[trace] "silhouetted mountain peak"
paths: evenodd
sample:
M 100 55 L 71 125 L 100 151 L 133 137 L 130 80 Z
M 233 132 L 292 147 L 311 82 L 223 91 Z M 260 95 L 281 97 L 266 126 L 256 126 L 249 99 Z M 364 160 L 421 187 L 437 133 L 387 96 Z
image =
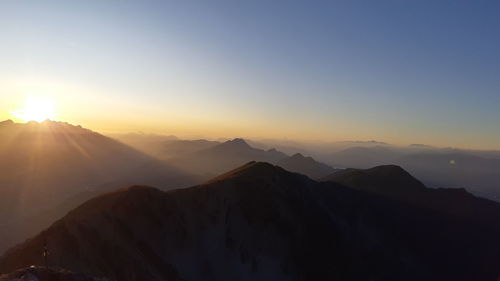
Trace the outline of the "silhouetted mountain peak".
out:
M 134 185 L 130 186 L 117 189 L 111 192 L 104 194 L 104 195 L 108 194 L 127 193 L 135 193 L 154 192 L 159 191 L 157 188 L 149 186 L 139 185 Z
M 164 189 L 189 185 L 199 182 L 197 177 L 186 173 L 165 162 L 159 160 L 103 135 L 81 127 L 62 122 L 48 121 L 43 122 L 21 123 L 5 123 L 12 125 L 0 126 L 0 195 L 0 221 L 5 222 L 13 222 L 7 227 L 0 227 L 0 253 L 6 246 L 16 243 L 44 227 L 50 222 L 66 213 L 69 208 L 60 204 L 66 202 L 72 208 L 93 195 L 119 187 L 137 184 L 154 185 Z M 27 228 L 23 220 L 34 218 Z
M 311 165 L 316 164 L 326 165 L 327 164 L 320 163 L 313 159 L 312 157 L 308 156 L 304 156 L 304 155 L 300 153 L 297 153 L 286 159 L 284 159 L 284 161 L 288 161 L 292 163 L 301 164 L 307 164 Z
M 265 162 L 260 162 L 252 161 L 240 167 L 223 174 L 212 179 L 206 183 L 212 183 L 236 178 L 241 179 L 272 178 L 273 174 L 284 173 L 288 173 L 284 169 Z
M 234 138 L 236 139 L 226 141 L 223 145 L 236 147 L 240 147 L 251 148 L 251 146 L 242 138 Z
M 244 139 L 238 138 L 234 138 L 236 139 L 226 141 L 226 142 L 216 145 L 213 147 L 207 149 L 204 151 L 217 151 L 220 153 L 235 153 L 247 151 L 252 151 L 257 150 L 249 145 Z
M 330 174 L 334 172 L 335 169 L 323 163 L 317 161 L 309 156 L 305 156 L 301 153 L 297 153 L 281 160 L 276 164 L 289 171 L 300 173 L 306 175 L 311 178 L 318 179 Z
M 7 126 L 12 125 L 15 123 L 11 120 L 10 119 L 0 122 L 0 126 Z
M 191 167 L 186 169 L 197 171 L 203 174 L 220 174 L 233 168 L 238 167 L 250 161 L 255 161 L 266 162 L 275 164 L 280 160 L 287 157 L 287 155 L 276 150 L 265 150 L 252 147 L 244 140 L 240 138 L 236 138 L 193 153 L 182 158 L 179 161 L 183 167 Z
M 11 120 L 7 120 L 0 123 L 1 128 L 7 130 L 2 132 L 7 133 L 16 133 L 20 132 L 25 133 L 48 134 L 80 135 L 98 134 L 79 125 L 73 125 L 69 123 L 57 121 L 47 120 L 40 122 L 34 121 L 30 121 L 26 123 L 16 123 Z
M 409 179 L 416 179 L 412 176 L 405 170 L 401 167 L 397 165 L 380 165 L 366 170 L 371 173 L 380 173 L 386 175 L 398 175 L 406 177 Z
M 367 191 L 386 192 L 403 192 L 413 190 L 418 190 L 427 188 L 419 181 L 402 168 L 396 165 L 382 165 L 367 169 L 347 169 L 336 172 L 324 178 L 323 181 L 331 181 L 340 183 L 352 187 L 362 189 Z

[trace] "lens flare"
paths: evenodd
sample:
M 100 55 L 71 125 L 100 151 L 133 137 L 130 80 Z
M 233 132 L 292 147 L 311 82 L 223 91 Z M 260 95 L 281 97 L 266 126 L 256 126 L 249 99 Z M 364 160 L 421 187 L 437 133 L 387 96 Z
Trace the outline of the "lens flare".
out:
M 41 122 L 49 119 L 53 119 L 55 116 L 55 103 L 50 99 L 46 97 L 36 96 L 29 96 L 26 100 L 23 108 L 13 112 L 13 116 L 16 118 L 26 122 L 33 121 Z

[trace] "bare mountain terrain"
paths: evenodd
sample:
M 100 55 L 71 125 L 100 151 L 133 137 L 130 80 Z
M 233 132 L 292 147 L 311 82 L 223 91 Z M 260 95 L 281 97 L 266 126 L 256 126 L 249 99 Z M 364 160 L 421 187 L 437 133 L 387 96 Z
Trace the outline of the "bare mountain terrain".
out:
M 446 205 L 430 208 L 362 190 L 364 179 L 356 180 L 357 175 L 350 175 L 351 183 L 361 184 L 356 188 L 346 187 L 337 183 L 314 181 L 270 164 L 253 162 L 197 186 L 165 192 L 150 187 L 136 186 L 105 194 L 88 201 L 35 237 L 12 249 L 0 258 L 0 272 L 10 272 L 28 265 L 43 263 L 42 251 L 46 245 L 50 251 L 49 264 L 94 276 L 102 276 L 122 281 L 135 280 L 228 280 L 437 280 L 497 281 L 500 274 L 500 230 L 498 218 L 500 205 L 489 201 L 486 211 L 470 212 L 465 216 L 449 213 Z M 369 170 L 370 177 L 381 179 L 377 184 L 390 184 L 409 194 L 426 187 L 397 168 Z M 450 204 L 482 208 L 484 201 L 471 195 L 455 197 L 452 190 L 444 190 L 440 193 L 429 193 L 429 198 L 447 197 Z
M 280 140 L 244 141 L 249 146 L 261 151 L 249 153 L 246 149 L 236 150 L 225 153 L 212 153 L 213 157 L 200 155 L 202 150 L 208 150 L 222 143 L 208 140 L 186 140 L 172 139 L 172 136 L 134 135 L 133 140 L 141 139 L 142 143 L 130 141 L 131 136 L 127 134 L 130 144 L 140 149 L 146 148 L 150 154 L 177 164 L 179 168 L 211 176 L 250 161 L 265 161 L 277 164 L 291 171 L 302 173 L 316 179 L 327 175 L 333 171 L 324 173 L 328 168 L 313 162 L 298 158 L 296 154 L 313 156 L 315 162 L 320 161 L 332 167 L 353 168 L 365 169 L 380 165 L 397 165 L 401 166 L 422 180 L 427 186 L 437 188 L 449 187 L 458 188 L 464 188 L 476 195 L 500 202 L 500 152 L 494 151 L 471 150 L 451 148 L 442 148 L 421 144 L 414 144 L 407 146 L 397 146 L 382 142 L 374 141 L 348 141 L 328 143 L 304 143 Z M 294 156 L 277 160 L 262 155 L 262 150 L 269 150 L 274 151 L 273 146 Z M 240 160 L 234 160 L 239 155 Z M 296 161 L 300 159 L 301 165 Z
M 500 221 L 500 204 L 486 199 L 475 197 L 464 189 L 454 188 L 428 188 L 421 182 L 415 178 L 409 173 L 398 166 L 392 165 L 385 165 L 367 169 L 347 169 L 335 172 L 328 176 L 322 179 L 322 181 L 333 182 L 355 189 L 379 195 L 386 198 L 415 206 L 446 213 L 466 219 L 485 222 L 483 223 L 493 225 Z
M 364 169 L 379 165 L 386 165 L 393 164 L 401 166 L 423 181 L 428 187 L 442 187 L 465 188 L 473 194 L 500 202 L 500 159 L 496 156 L 498 152 L 492 151 L 485 151 L 463 150 L 448 148 L 441 149 L 422 145 L 413 145 L 407 148 L 387 146 L 359 147 L 352 147 L 330 154 L 328 164 L 340 167 Z
M 319 162 L 315 160 L 311 157 L 306 157 L 299 153 L 297 153 L 289 157 L 283 159 L 277 162 L 277 165 L 289 171 L 303 174 L 313 179 L 319 179 L 335 172 L 337 169 L 331 167 L 326 164 Z
M 117 135 L 115 134 L 110 136 L 122 142 L 157 158 L 164 160 L 168 160 L 178 158 L 219 144 L 221 142 L 202 139 L 190 140 L 179 139 L 174 136 L 167 136 L 147 134 L 123 134 Z
M 428 185 L 434 187 L 456 187 L 465 188 L 476 195 L 498 201 L 500 201 L 500 159 L 491 157 L 477 156 L 472 153 L 468 153 L 463 151 L 457 152 L 433 153 L 425 152 L 412 154 L 403 156 L 397 159 L 396 164 L 400 165 L 421 179 Z
M 252 147 L 245 140 L 240 138 L 236 138 L 204 149 L 198 150 L 193 152 L 171 160 L 171 162 L 178 166 L 179 168 L 184 169 L 193 173 L 201 174 L 216 175 L 242 165 L 250 161 L 261 161 L 273 163 L 288 157 L 288 155 L 274 149 L 265 150 Z
M 161 147 L 154 155 L 159 158 L 166 159 L 181 169 L 189 171 L 193 173 L 208 175 L 215 175 L 251 161 L 262 161 L 276 164 L 290 171 L 300 173 L 308 176 L 314 179 L 320 178 L 332 173 L 335 169 L 323 163 L 318 162 L 311 157 L 305 157 L 299 153 L 289 156 L 273 148 L 263 149 L 257 148 L 253 145 L 258 145 L 240 138 L 237 138 L 223 143 L 201 139 L 197 140 L 171 140 L 163 141 Z
M 151 184 L 165 189 L 189 186 L 197 182 L 199 178 L 114 140 L 84 128 L 60 122 L 46 121 L 41 123 L 33 122 L 24 124 L 5 121 L 0 124 L 0 206 L 0 252 L 13 242 L 18 242 L 30 235 L 34 234 L 64 214 L 69 209 L 57 207 L 68 200 L 75 203 L 65 203 L 71 208 L 99 193 L 132 184 Z M 33 223 L 26 225 L 27 221 L 33 221 L 35 216 L 39 218 Z M 39 216 L 51 214 L 43 219 Z M 71 199 L 81 197 L 81 201 Z

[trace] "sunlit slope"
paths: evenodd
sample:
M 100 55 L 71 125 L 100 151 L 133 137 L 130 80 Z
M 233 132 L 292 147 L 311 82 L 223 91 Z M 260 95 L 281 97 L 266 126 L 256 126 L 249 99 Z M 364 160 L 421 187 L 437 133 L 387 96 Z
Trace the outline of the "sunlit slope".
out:
M 20 236 L 16 231 L 19 226 L 20 219 L 40 214 L 83 192 L 98 192 L 133 184 L 152 184 L 164 188 L 180 187 L 195 183 L 194 177 L 116 141 L 81 127 L 59 122 L 47 121 L 41 123 L 33 122 L 23 124 L 6 121 L 0 124 L 0 253 L 4 242 L 10 240 L 5 236 Z

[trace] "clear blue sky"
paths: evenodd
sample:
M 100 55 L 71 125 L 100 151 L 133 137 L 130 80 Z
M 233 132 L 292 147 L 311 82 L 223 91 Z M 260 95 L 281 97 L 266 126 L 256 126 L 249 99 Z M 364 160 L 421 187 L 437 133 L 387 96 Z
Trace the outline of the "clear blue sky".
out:
M 108 1 L 42 1 L 2 0 L 0 5 L 0 97 L 5 101 L 0 110 L 6 115 L 15 98 L 38 91 L 58 99 L 63 119 L 104 130 L 146 130 L 166 133 L 334 140 L 347 139 L 374 139 L 397 143 L 421 143 L 467 147 L 500 148 L 500 1 L 426 1 L 422 0 L 366 1 Z

